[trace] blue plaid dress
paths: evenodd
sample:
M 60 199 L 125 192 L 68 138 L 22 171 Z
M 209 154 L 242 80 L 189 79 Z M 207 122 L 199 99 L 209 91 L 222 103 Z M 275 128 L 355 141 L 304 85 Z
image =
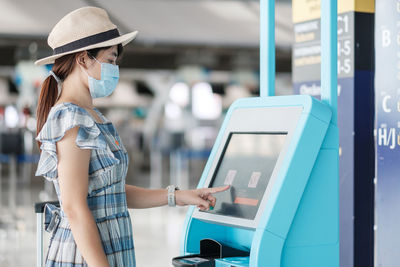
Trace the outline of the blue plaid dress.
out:
M 87 202 L 96 222 L 104 250 L 111 266 L 135 267 L 135 259 L 131 220 L 127 208 L 125 188 L 125 182 L 128 166 L 128 155 L 113 124 L 108 120 L 96 109 L 97 114 L 103 119 L 103 123 L 97 123 L 86 110 L 75 104 L 67 102 L 58 104 L 52 107 L 45 124 L 36 139 L 42 142 L 40 158 L 35 176 L 43 176 L 48 180 L 53 182 L 59 201 L 60 199 L 60 192 L 57 169 L 57 163 L 56 142 L 62 139 L 68 129 L 79 126 L 78 134 L 75 141 L 77 146 L 83 149 L 91 149 L 91 156 L 88 176 L 89 182 Z M 46 260 L 46 266 L 88 266 L 75 244 L 68 220 L 63 211 L 62 204 L 59 210 L 53 206 L 47 207 L 46 220 L 48 224 L 46 230 L 52 233 Z

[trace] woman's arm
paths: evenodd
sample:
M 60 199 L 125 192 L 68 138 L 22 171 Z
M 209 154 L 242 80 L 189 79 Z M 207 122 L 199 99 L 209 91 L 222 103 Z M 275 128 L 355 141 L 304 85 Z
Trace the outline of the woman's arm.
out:
M 143 208 L 149 208 L 162 206 L 168 204 L 167 189 L 147 189 L 134 186 L 130 185 L 125 185 L 126 192 L 128 208 L 134 208 L 138 209 Z M 224 191 L 229 189 L 229 186 L 223 186 L 225 187 L 211 188 L 207 188 L 191 190 L 179 190 L 175 192 L 176 204 L 180 206 L 190 205 L 194 205 L 198 206 L 201 210 L 208 210 L 210 206 L 215 206 L 216 198 L 212 194 Z
M 107 258 L 103 249 L 97 226 L 91 212 L 88 207 L 87 203 L 88 185 L 88 172 L 91 149 L 80 149 L 75 143 L 79 127 L 75 127 L 66 132 L 65 136 L 61 140 L 57 142 L 58 166 L 58 172 L 62 205 L 65 213 L 69 221 L 74 239 L 81 254 L 89 266 L 109 266 Z
M 135 209 L 149 208 L 162 206 L 167 204 L 167 189 L 147 189 L 135 186 L 129 185 L 125 185 L 127 201 L 128 208 Z

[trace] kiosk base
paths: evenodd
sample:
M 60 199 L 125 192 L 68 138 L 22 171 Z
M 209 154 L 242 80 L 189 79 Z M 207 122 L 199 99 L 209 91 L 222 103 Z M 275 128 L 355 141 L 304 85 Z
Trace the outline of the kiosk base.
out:
M 186 256 L 177 257 L 173 258 L 172 262 L 173 266 L 178 267 L 204 267 L 243 266 L 247 265 L 239 265 L 248 260 L 249 252 L 236 249 L 220 243 L 220 242 L 210 239 L 204 239 L 200 241 L 200 253 Z
M 249 265 L 249 257 L 232 257 L 230 258 L 216 259 L 215 262 L 215 267 L 248 267 Z

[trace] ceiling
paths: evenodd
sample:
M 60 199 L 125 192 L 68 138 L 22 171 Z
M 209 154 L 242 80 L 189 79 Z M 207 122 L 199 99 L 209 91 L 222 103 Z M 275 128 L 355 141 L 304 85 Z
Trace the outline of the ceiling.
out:
M 180 65 L 198 63 L 211 68 L 222 69 L 228 69 L 242 67 L 254 68 L 258 66 L 259 34 L 259 1 L 246 0 L 212 0 L 82 0 L 0 0 L 0 65 L 11 65 L 20 59 L 42 57 L 52 53 L 46 42 L 47 35 L 58 20 L 71 11 L 77 8 L 90 5 L 105 8 L 108 12 L 112 20 L 118 27 L 121 33 L 138 30 L 138 37 L 125 50 L 125 67 L 140 68 L 175 68 Z M 276 1 L 276 40 L 278 65 L 276 70 L 280 71 L 280 61 L 285 65 L 283 69 L 290 68 L 290 51 L 292 43 L 293 34 L 291 18 L 291 1 Z

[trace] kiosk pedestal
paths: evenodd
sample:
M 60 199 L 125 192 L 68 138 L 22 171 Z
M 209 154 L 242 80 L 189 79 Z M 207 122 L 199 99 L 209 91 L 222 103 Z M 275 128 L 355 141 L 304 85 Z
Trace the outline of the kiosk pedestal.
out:
M 331 123 L 331 110 L 327 105 L 309 96 L 283 96 L 279 97 L 241 99 L 233 104 L 229 110 L 205 168 L 198 188 L 231 185 L 229 190 L 215 194 L 217 201 L 213 210 L 203 211 L 193 207 L 188 212 L 182 248 L 182 253 L 190 257 L 173 259 L 175 266 L 261 266 L 321 267 L 338 266 L 339 259 L 338 204 L 338 160 L 337 127 Z M 214 252 L 212 258 L 201 242 L 205 239 L 211 239 L 235 249 L 233 253 L 223 254 Z M 248 256 L 238 253 L 247 252 Z M 184 263 L 193 265 L 177 265 Z

